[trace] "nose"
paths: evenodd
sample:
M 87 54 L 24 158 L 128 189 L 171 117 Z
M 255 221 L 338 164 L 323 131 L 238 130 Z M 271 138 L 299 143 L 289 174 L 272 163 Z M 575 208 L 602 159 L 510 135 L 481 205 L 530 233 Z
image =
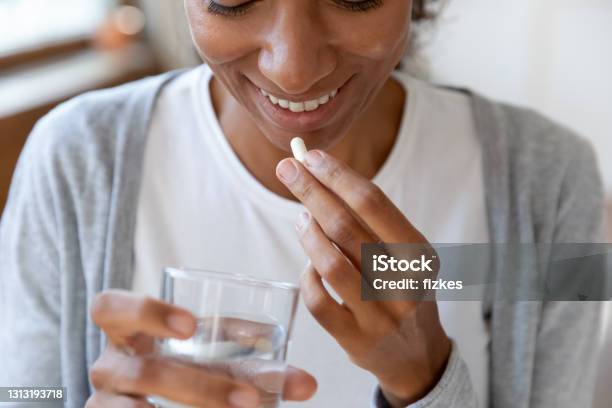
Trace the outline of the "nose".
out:
M 304 2 L 291 0 L 287 2 L 280 2 L 277 9 L 278 13 L 266 37 L 260 52 L 258 61 L 261 72 L 287 94 L 299 95 L 308 91 L 319 81 L 327 76 L 335 70 L 337 63 L 336 53 L 326 33 L 324 25 L 317 16 L 315 7 L 305 12 Z

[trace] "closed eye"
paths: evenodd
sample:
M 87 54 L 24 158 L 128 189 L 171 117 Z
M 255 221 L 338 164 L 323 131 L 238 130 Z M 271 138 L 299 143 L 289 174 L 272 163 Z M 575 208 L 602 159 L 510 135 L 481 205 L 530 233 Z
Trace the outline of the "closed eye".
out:
M 224 6 L 213 0 L 208 0 L 208 4 L 207 8 L 210 13 L 224 16 L 233 17 L 242 15 L 248 11 L 256 2 L 262 0 L 251 0 L 236 6 Z M 342 8 L 350 11 L 361 12 L 366 11 L 380 7 L 384 0 L 331 0 L 335 5 Z
M 259 0 L 251 0 L 239 5 L 235 6 L 224 6 L 218 3 L 213 0 L 208 0 L 208 4 L 207 8 L 210 13 L 215 14 L 226 16 L 231 16 L 231 17 L 243 15 L 249 9 Z
M 334 3 L 340 7 L 344 8 L 350 11 L 366 11 L 377 8 L 381 6 L 384 0 L 363 0 L 359 1 L 343 0 L 333 0 Z

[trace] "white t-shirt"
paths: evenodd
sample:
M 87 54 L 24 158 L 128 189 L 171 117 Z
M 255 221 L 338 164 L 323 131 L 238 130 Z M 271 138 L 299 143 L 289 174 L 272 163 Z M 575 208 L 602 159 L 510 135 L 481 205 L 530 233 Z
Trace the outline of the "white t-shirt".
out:
M 160 290 L 162 267 L 177 266 L 249 274 L 258 277 L 297 283 L 307 259 L 298 241 L 294 227 L 298 214 L 305 210 L 302 205 L 279 196 L 264 188 L 244 167 L 225 138 L 213 108 L 209 88 L 212 71 L 205 64 L 182 75 L 164 88 L 157 103 L 146 148 L 136 227 L 134 291 L 157 297 Z M 481 162 L 481 147 L 476 136 L 469 98 L 459 93 L 436 88 L 396 71 L 394 76 L 409 93 L 395 147 L 374 180 L 431 243 L 484 243 L 489 242 Z M 304 407 L 361 407 L 370 405 L 376 380 L 372 375 L 351 363 L 346 354 L 319 325 L 300 301 L 288 356 L 289 363 L 307 370 L 317 378 L 320 388 L 311 401 L 298 405 Z M 455 340 L 468 367 L 481 406 L 487 406 L 489 333 L 482 316 L 481 302 L 439 302 L 442 323 L 449 336 Z

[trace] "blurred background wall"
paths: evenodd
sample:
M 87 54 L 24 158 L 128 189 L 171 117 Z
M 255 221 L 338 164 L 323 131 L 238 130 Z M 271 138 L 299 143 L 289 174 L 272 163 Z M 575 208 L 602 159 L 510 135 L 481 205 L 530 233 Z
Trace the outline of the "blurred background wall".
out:
M 612 0 L 446 0 L 436 24 L 422 28 L 419 58 L 409 63 L 419 75 L 438 83 L 468 87 L 499 100 L 534 108 L 588 138 L 596 149 L 608 195 L 612 197 L 612 48 Z M 0 0 L 0 26 L 3 34 L 0 38 L 0 212 L 3 206 L 15 161 L 34 122 L 57 103 L 87 90 L 105 87 L 173 69 L 198 65 L 200 61 L 193 49 L 180 0 L 19 0 Z M 607 384 L 612 377 L 612 363 L 602 364 L 600 378 L 604 379 L 598 392 L 602 395 L 597 407 L 609 407 L 612 397 Z M 606 337 L 608 351 L 612 354 L 612 333 Z
M 504 0 L 449 0 L 434 30 L 429 33 L 425 50 L 431 69 L 431 77 L 436 81 L 470 87 L 498 99 L 534 108 L 570 127 L 591 140 L 599 154 L 599 161 L 608 191 L 612 191 L 612 60 L 612 1 L 608 0 Z
M 141 0 L 140 5 L 144 10 L 148 23 L 147 32 L 151 40 L 152 45 L 157 56 L 161 64 L 165 70 L 194 66 L 202 62 L 194 50 L 188 26 L 187 26 L 183 4 L 182 0 Z

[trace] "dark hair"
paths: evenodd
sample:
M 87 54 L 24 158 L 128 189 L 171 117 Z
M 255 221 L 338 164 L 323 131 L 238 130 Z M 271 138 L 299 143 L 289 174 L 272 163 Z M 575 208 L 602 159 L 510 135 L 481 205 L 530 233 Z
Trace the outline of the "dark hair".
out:
M 420 31 L 424 31 L 426 23 L 430 23 L 434 21 L 436 16 L 436 10 L 439 9 L 440 4 L 437 5 L 437 9 L 435 3 L 442 3 L 438 0 L 413 0 L 413 6 L 411 19 L 413 24 L 410 40 L 405 51 L 405 57 L 416 53 L 422 45 L 419 39 Z M 395 68 L 400 70 L 404 68 L 405 64 L 405 60 L 401 60 Z
M 433 19 L 435 17 L 435 13 L 431 9 L 431 5 L 437 0 L 413 0 L 412 20 L 416 22 L 420 22 Z

